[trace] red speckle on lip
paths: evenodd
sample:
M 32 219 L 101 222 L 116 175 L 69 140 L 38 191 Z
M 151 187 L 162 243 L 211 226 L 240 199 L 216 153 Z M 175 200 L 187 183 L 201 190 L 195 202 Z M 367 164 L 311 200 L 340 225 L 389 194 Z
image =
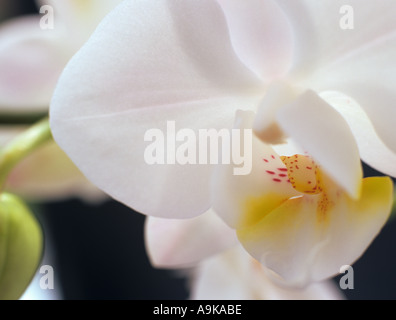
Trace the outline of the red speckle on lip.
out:
M 274 178 L 273 181 L 277 182 L 281 182 L 281 180 L 276 178 Z
M 273 155 L 270 156 L 272 157 L 270 158 L 275 159 L 275 156 Z
M 269 161 L 266 159 L 264 159 L 262 160 L 268 163 Z
M 275 172 L 268 170 L 266 170 L 266 172 L 272 175 L 276 174 L 275 173 Z
M 312 170 L 312 167 L 307 166 L 306 169 L 311 170 Z
M 287 168 L 278 168 L 278 170 L 283 172 L 287 172 Z
M 278 174 L 280 178 L 281 177 L 286 177 L 288 175 L 284 174 Z

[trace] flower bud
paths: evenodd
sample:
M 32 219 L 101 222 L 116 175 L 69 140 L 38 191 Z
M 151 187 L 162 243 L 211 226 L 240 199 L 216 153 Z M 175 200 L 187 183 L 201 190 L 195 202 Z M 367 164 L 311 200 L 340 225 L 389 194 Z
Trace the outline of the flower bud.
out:
M 42 256 L 43 242 L 43 237 L 40 225 L 34 216 L 23 202 L 22 200 L 15 196 L 10 194 L 5 193 L 0 195 L 0 299 L 6 299 L 8 300 L 20 298 L 32 279 L 40 262 Z

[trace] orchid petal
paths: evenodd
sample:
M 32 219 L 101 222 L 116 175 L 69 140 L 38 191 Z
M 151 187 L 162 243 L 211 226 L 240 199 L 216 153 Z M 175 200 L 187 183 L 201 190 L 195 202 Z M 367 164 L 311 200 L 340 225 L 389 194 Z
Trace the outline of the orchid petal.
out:
M 212 1 L 205 0 L 200 2 L 138 1 L 125 1 L 107 16 L 81 51 L 71 60 L 60 80 L 52 102 L 51 111 L 51 125 L 55 139 L 88 178 L 95 184 L 116 199 L 145 214 L 166 218 L 192 217 L 205 212 L 210 206 L 208 183 L 211 167 L 207 165 L 148 165 L 144 159 L 144 151 L 148 144 L 143 140 L 147 130 L 157 128 L 166 134 L 167 120 L 175 120 L 177 129 L 186 128 L 193 130 L 209 128 L 230 128 L 236 108 L 254 109 L 263 92 L 257 79 L 236 57 L 229 41 L 226 23 L 218 5 Z
M 346 195 L 335 191 L 324 200 L 321 195 L 295 198 L 290 199 L 274 210 L 255 225 L 238 231 L 238 236 L 242 244 L 250 254 L 281 277 L 286 283 L 296 286 L 303 286 L 312 281 L 319 281 L 339 273 L 342 266 L 352 264 L 359 258 L 376 236 L 387 220 L 391 210 L 393 196 L 391 179 L 387 177 L 363 179 L 362 195 L 359 200 L 353 200 Z
M 396 177 L 396 169 L 394 164 L 396 163 L 396 153 L 388 148 L 380 138 L 367 115 L 353 99 L 338 92 L 326 92 L 322 92 L 320 96 L 323 99 L 338 111 L 345 119 L 354 135 L 359 148 L 361 159 L 375 169 L 387 175 Z
M 374 3 L 368 2 L 363 5 L 361 0 L 350 0 L 346 3 L 353 11 L 353 29 L 346 29 L 341 26 L 342 18 L 345 14 L 342 10 L 346 4 L 344 0 L 325 0 L 321 1 L 303 0 L 299 1 L 279 0 L 278 5 L 283 9 L 294 32 L 294 60 L 290 75 L 291 79 L 309 76 L 310 72 L 329 65 L 355 52 L 359 52 L 369 44 L 381 37 L 391 34 L 396 29 L 396 22 L 394 18 L 394 13 L 396 9 L 396 3 L 392 0 L 379 0 Z
M 198 266 L 194 272 L 194 280 L 191 287 L 191 298 L 197 300 L 205 299 L 222 300 L 255 300 L 259 299 L 266 300 L 338 300 L 343 299 L 341 292 L 337 290 L 336 286 L 330 282 L 315 283 L 302 290 L 287 288 L 283 288 L 276 285 L 271 281 L 262 265 L 249 256 L 240 246 L 220 254 L 204 261 Z
M 283 156 L 292 156 L 298 154 L 303 155 L 305 154 L 305 150 L 303 149 L 290 138 L 289 138 L 287 139 L 286 139 L 285 143 L 281 144 L 272 145 L 272 147 L 277 154 Z
M 224 11 L 230 32 L 230 37 L 236 53 L 245 64 L 254 72 L 264 80 L 269 80 L 281 76 L 288 70 L 292 54 L 292 31 L 285 15 L 274 0 L 252 0 L 248 3 L 237 0 L 217 0 Z
M 208 257 L 221 252 L 238 243 L 234 229 L 229 228 L 211 209 L 205 213 L 195 218 L 184 220 L 162 219 L 160 218 L 148 217 L 146 221 L 145 232 L 146 245 L 148 254 L 153 265 L 157 267 L 168 268 L 183 267 L 190 266 Z
M 348 1 L 348 6 L 353 12 L 353 29 L 345 29 L 340 25 L 343 15 L 341 8 L 346 4 L 344 0 L 326 0 L 318 2 L 306 0 L 293 2 L 281 0 L 279 4 L 289 18 L 292 25 L 296 44 L 294 65 L 288 78 L 300 81 L 302 86 L 308 87 L 319 92 L 326 90 L 339 91 L 354 99 L 367 114 L 379 136 L 392 151 L 396 152 L 396 141 L 393 128 L 393 120 L 396 116 L 394 85 L 396 72 L 395 68 L 396 42 L 396 21 L 393 16 L 396 9 L 396 1 L 388 0 L 380 0 L 373 3 L 363 3 L 358 0 Z
M 64 48 L 58 37 L 60 34 L 41 31 L 38 17 L 26 17 L 15 19 L 2 25 L 0 29 L 0 107 L 2 111 L 10 112 L 36 110 L 46 110 L 56 83 L 56 81 L 67 61 L 67 55 Z
M 282 108 L 278 112 L 278 120 L 281 127 L 297 144 L 301 145 L 312 158 L 319 163 L 322 169 L 347 192 L 354 198 L 359 197 L 362 175 L 359 152 L 354 138 L 348 125 L 341 115 L 332 108 L 312 91 L 308 91 L 303 94 L 294 102 Z
M 394 83 L 396 83 L 396 25 L 393 32 L 380 37 L 379 38 L 331 65 L 321 69 L 310 79 L 311 87 L 316 89 L 318 92 L 326 90 L 338 91 L 356 100 L 354 117 L 361 113 L 366 113 L 370 120 L 378 136 L 389 149 L 396 153 L 396 141 L 394 131 L 394 121 L 396 114 L 396 109 L 394 103 L 396 96 L 394 89 Z M 366 153 L 371 151 L 371 146 L 367 146 Z M 363 136 L 369 135 L 363 133 L 361 129 L 359 133 Z M 342 109 L 350 107 L 346 103 Z M 344 116 L 348 116 L 347 112 Z M 360 121 L 364 122 L 364 118 Z

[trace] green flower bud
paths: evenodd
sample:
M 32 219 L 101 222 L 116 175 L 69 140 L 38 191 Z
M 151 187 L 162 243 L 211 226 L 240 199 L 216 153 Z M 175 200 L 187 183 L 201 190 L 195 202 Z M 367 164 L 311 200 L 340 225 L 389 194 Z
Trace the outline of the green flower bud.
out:
M 10 194 L 5 193 L 0 195 L 0 299 L 19 299 L 26 289 L 33 277 L 39 265 L 42 256 L 43 242 L 43 237 L 40 225 L 34 216 L 23 202 L 22 200 L 15 196 Z

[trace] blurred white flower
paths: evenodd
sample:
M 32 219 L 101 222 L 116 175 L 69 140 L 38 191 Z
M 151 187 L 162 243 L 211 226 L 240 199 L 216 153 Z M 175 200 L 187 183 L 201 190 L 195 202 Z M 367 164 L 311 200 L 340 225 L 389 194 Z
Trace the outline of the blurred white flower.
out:
M 88 38 L 102 18 L 122 0 L 55 0 L 36 1 L 38 6 L 49 5 L 54 9 L 54 30 L 41 30 L 40 21 L 44 16 L 38 14 L 16 18 L 5 22 L 0 25 L 0 115 L 5 116 L 19 114 L 28 116 L 37 112 L 45 112 L 48 108 L 52 94 L 59 76 L 67 62 Z M 95 201 L 104 198 L 104 194 L 91 184 L 86 179 L 56 144 L 51 142 L 27 158 L 13 170 L 7 182 L 7 190 L 14 192 L 27 198 L 42 200 L 47 199 L 58 199 L 73 196 L 79 196 L 86 200 Z M 23 126 L 0 126 L 0 147 L 4 145 L 25 129 Z
M 369 1 L 353 0 L 348 2 L 355 9 L 355 29 L 346 31 L 339 27 L 341 0 L 314 1 L 260 0 L 145 1 L 128 0 L 107 16 L 90 39 L 69 63 L 60 79 L 51 104 L 51 124 L 55 139 L 90 180 L 114 198 L 147 215 L 170 218 L 192 218 L 212 208 L 232 227 L 238 229 L 239 240 L 255 258 L 293 284 L 302 285 L 334 275 L 342 264 L 352 264 L 364 251 L 382 227 L 389 214 L 392 198 L 392 184 L 389 178 L 362 179 L 360 158 L 386 174 L 396 176 L 396 141 L 393 129 L 396 67 L 395 2 L 391 0 Z M 233 176 L 226 166 L 202 165 L 148 165 L 144 158 L 146 131 L 155 127 L 165 133 L 168 120 L 174 120 L 177 126 L 194 130 L 232 128 L 234 122 L 254 129 L 253 170 L 248 176 Z M 295 155 L 290 150 L 273 152 L 269 143 L 278 144 L 290 141 L 299 151 L 297 156 L 305 165 L 305 169 L 296 174 L 281 156 Z M 245 116 L 235 116 L 238 109 L 255 111 L 256 117 L 246 125 Z M 314 165 L 320 177 L 310 174 L 307 168 Z M 274 162 L 267 167 L 268 155 Z M 307 193 L 303 187 L 312 184 Z M 316 194 L 314 183 L 321 192 Z
M 40 20 L 44 15 L 35 14 L 12 19 L 4 22 L 0 26 L 0 112 L 34 112 L 39 110 L 44 111 L 48 109 L 50 100 L 58 78 L 66 64 L 73 55 L 89 37 L 103 17 L 115 7 L 122 0 L 37 0 L 37 6 L 50 5 L 54 10 L 54 29 L 48 29 L 44 30 L 40 28 Z
M 177 220 L 149 217 L 146 221 L 145 235 L 148 255 L 153 265 L 160 268 L 170 268 L 175 269 L 190 268 L 186 274 L 189 276 L 190 288 L 190 298 L 199 300 L 213 299 L 218 300 L 239 299 L 261 299 L 268 300 L 305 299 L 312 300 L 321 299 L 326 300 L 343 299 L 343 295 L 331 281 L 316 283 L 304 289 L 294 289 L 281 287 L 273 283 L 268 275 L 268 271 L 261 264 L 246 253 L 237 243 L 235 232 L 219 219 L 212 210 L 196 218 L 184 220 Z
M 239 244 L 234 230 L 225 224 L 216 214 L 212 209 L 197 217 L 190 219 L 166 219 L 151 217 L 147 218 L 145 226 L 145 240 L 147 252 L 153 266 L 164 268 L 181 268 L 193 266 L 206 258 L 224 251 Z
M 16 166 L 9 174 L 5 187 L 7 191 L 17 194 L 28 200 L 60 200 L 74 196 L 89 202 L 94 202 L 101 201 L 107 198 L 104 193 L 99 190 L 86 179 L 67 156 L 54 141 L 50 141 L 28 156 L 19 163 Z M 0 126 L 0 146 L 4 146 L 16 136 L 20 133 L 27 129 L 26 127 L 14 126 L 10 128 Z
M 191 287 L 191 299 L 200 300 L 212 299 L 213 300 L 317 300 L 341 300 L 345 298 L 335 284 L 330 281 L 326 281 L 312 284 L 306 288 L 300 289 L 284 288 L 273 283 L 262 265 L 246 253 L 242 248 L 237 247 L 218 255 L 214 256 L 201 262 L 193 272 Z

